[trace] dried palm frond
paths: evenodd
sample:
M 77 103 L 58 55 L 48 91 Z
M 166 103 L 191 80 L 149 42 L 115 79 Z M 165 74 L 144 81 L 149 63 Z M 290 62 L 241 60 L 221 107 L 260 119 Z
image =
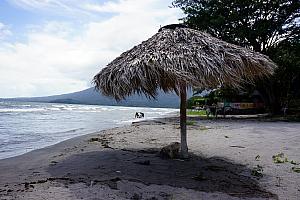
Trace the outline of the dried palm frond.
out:
M 118 100 L 121 100 L 134 93 L 143 93 L 148 97 L 156 97 L 158 88 L 166 92 L 173 91 L 177 93 L 181 84 L 208 89 L 216 88 L 222 85 L 226 85 L 238 88 L 243 81 L 252 81 L 256 78 L 272 74 L 276 65 L 266 56 L 245 48 L 225 42 L 200 31 L 177 25 L 170 25 L 160 29 L 160 31 L 146 41 L 123 53 L 104 68 L 95 76 L 93 80 L 96 88 L 106 95 L 111 96 Z

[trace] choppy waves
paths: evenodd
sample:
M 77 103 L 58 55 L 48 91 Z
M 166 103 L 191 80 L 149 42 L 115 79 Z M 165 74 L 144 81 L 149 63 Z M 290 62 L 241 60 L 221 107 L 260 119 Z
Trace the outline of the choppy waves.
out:
M 25 153 L 29 151 L 47 146 L 78 136 L 92 132 L 124 125 L 132 122 L 142 120 L 134 118 L 135 112 L 142 112 L 146 115 L 144 119 L 150 119 L 168 116 L 176 112 L 176 109 L 160 108 L 121 107 L 113 106 L 82 105 L 66 104 L 31 103 L 6 102 L 0 102 L 0 159 L 18 155 Z
M 86 105 L 80 105 L 58 104 L 47 104 L 33 103 L 33 105 L 25 104 L 27 105 L 19 105 L 21 104 L 16 102 L 7 104 L 9 103 L 0 102 L 0 113 L 7 112 L 41 112 L 46 111 L 44 112 L 53 111 L 64 111 L 85 112 L 93 112 L 114 111 L 129 111 L 144 110 L 144 112 L 152 113 L 155 112 L 158 114 L 163 115 L 166 113 L 171 113 L 175 111 L 177 109 L 161 108 L 152 108 L 130 107 L 108 106 Z

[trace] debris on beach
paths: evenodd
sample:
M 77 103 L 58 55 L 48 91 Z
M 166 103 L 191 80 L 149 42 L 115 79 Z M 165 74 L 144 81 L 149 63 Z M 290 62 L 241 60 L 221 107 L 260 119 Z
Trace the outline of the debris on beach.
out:
M 100 142 L 103 147 L 106 148 L 111 148 L 111 149 L 113 148 L 109 146 L 109 140 L 108 139 L 104 137 L 105 138 L 100 138 L 95 137 L 91 138 L 87 141 L 92 143 L 93 142 Z
M 134 162 L 135 164 L 144 165 L 150 165 L 150 160 L 143 160 L 145 161 L 140 161 Z
M 288 158 L 286 157 L 285 157 L 284 153 L 280 152 L 282 153 L 277 154 L 272 156 L 274 164 L 275 163 L 283 163 L 288 162 Z
M 255 158 L 256 161 L 260 161 L 260 155 L 257 155 Z
M 229 147 L 238 148 L 245 148 L 247 147 L 236 145 L 232 145 Z
M 292 167 L 292 171 L 298 173 L 300 173 L 300 167 Z
M 180 143 L 178 142 L 174 142 L 162 148 L 160 152 L 160 156 L 163 158 L 171 158 L 169 159 L 179 158 Z
M 251 175 L 257 177 L 261 178 L 262 176 L 263 178 L 263 167 L 259 165 L 258 165 L 251 170 Z
M 50 164 L 52 166 L 57 164 L 59 162 L 55 161 L 51 161 Z
M 277 184 L 276 182 L 275 186 L 280 187 L 281 187 L 281 182 L 282 178 L 280 177 L 276 177 L 276 180 Z
M 209 127 L 205 126 L 201 126 L 198 128 L 202 131 L 205 131 L 211 129 Z
M 134 200 L 141 200 L 142 199 L 141 195 L 140 195 L 136 193 L 134 193 L 134 195 L 129 199 Z
M 102 140 L 100 138 L 96 138 L 92 137 L 94 138 L 90 138 L 89 141 L 90 142 L 100 142 Z
M 197 181 L 203 181 L 208 179 L 202 174 L 204 173 L 200 172 L 195 176 L 191 178 Z
M 293 160 L 291 160 L 290 163 L 294 165 L 299 165 L 299 163 Z

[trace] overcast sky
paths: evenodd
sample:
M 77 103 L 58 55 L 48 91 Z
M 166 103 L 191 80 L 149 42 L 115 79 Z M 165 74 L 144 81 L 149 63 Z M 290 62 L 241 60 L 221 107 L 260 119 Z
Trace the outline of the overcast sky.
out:
M 172 0 L 0 0 L 0 97 L 40 96 L 67 93 L 81 90 L 90 87 L 92 78 L 99 70 L 121 53 L 140 43 L 156 33 L 161 26 L 172 23 L 178 23 L 178 19 L 183 16 L 179 9 L 170 8 Z

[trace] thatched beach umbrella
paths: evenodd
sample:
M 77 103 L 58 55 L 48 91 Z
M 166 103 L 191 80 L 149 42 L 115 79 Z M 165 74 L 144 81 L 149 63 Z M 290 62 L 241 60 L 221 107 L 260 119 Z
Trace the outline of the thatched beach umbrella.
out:
M 165 92 L 175 91 L 180 97 L 181 153 L 183 157 L 188 157 L 188 152 L 186 136 L 186 91 L 188 87 L 197 87 L 209 89 L 213 88 L 217 88 L 223 85 L 235 87 L 239 87 L 242 82 L 246 81 L 250 81 L 263 76 L 271 74 L 276 66 L 269 58 L 263 55 L 241 47 L 231 44 L 225 42 L 200 31 L 188 28 L 185 26 L 176 24 L 163 27 L 154 36 L 129 50 L 123 53 L 104 68 L 94 77 L 95 88 L 102 92 L 105 95 L 111 96 L 118 100 L 124 99 L 134 93 L 143 94 L 150 98 L 155 98 L 159 89 L 161 89 Z

